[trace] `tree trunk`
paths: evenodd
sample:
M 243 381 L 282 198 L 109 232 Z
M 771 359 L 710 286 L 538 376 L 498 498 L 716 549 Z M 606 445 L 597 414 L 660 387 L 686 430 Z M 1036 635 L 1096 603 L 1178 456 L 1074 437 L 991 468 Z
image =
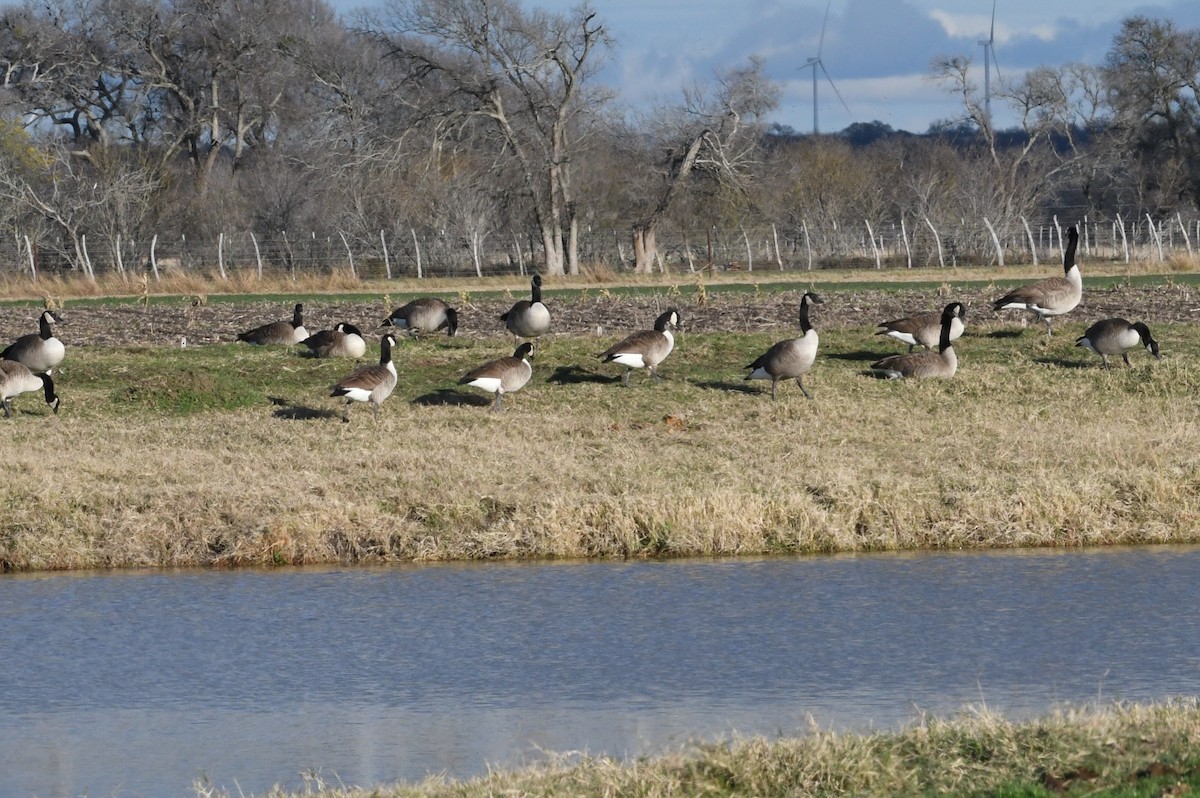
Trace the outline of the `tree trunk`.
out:
M 647 224 L 636 226 L 633 232 L 633 240 L 635 256 L 634 272 L 640 274 L 651 274 L 657 253 L 655 223 L 651 222 Z

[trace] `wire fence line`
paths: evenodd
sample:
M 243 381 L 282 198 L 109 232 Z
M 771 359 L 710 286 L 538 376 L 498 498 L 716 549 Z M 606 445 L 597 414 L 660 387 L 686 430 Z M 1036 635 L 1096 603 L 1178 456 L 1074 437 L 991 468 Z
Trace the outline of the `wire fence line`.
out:
M 1200 246 L 1200 219 L 1145 217 L 1135 220 L 1012 222 L 1000 227 L 985 219 L 938 223 L 926 218 L 876 224 L 864 219 L 857 225 L 797 223 L 730 226 L 662 227 L 657 232 L 656 271 L 755 270 L 804 270 L 845 267 L 946 267 L 1055 261 L 1060 258 L 1063 232 L 1070 223 L 1080 227 L 1080 258 L 1121 262 L 1161 262 L 1193 254 L 1193 246 Z M 540 242 L 528 234 L 408 228 L 365 235 L 280 232 L 266 236 L 249 232 L 221 233 L 214 239 L 156 236 L 143 240 L 86 236 L 68 246 L 62 239 L 33 237 L 18 230 L 0 239 L 0 270 L 15 276 L 116 274 L 154 279 L 180 274 L 222 277 L 249 273 L 264 277 L 294 277 L 344 271 L 362 279 L 524 275 L 540 268 Z M 616 272 L 633 269 L 632 237 L 628 230 L 584 228 L 579 236 L 579 259 L 584 268 L 603 267 Z

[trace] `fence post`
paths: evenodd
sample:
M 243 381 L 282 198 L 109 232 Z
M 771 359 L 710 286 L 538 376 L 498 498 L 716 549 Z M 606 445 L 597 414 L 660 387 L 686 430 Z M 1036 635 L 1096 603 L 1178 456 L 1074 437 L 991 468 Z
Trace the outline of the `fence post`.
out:
M 1149 213 L 1147 213 L 1148 226 L 1151 234 L 1153 243 L 1156 245 L 1160 262 L 1165 261 L 1163 249 L 1161 232 L 1153 221 Z
M 345 235 L 339 230 L 339 234 L 347 251 L 349 262 L 349 267 L 352 278 L 356 278 L 357 277 L 354 264 L 352 250 Z
M 33 249 L 28 235 L 23 236 L 25 243 L 29 261 L 30 270 L 33 282 L 37 282 L 37 274 Z
M 802 228 L 804 233 L 805 239 L 807 258 L 807 271 L 811 271 L 813 264 L 811 242 L 806 220 L 802 219 Z
M 999 268 L 1004 266 L 1004 254 L 997 234 L 993 226 L 990 222 L 987 217 L 983 217 L 983 221 L 991 236 L 996 250 L 998 264 Z
M 255 252 L 258 278 L 261 282 L 263 275 L 263 265 L 259 246 L 256 237 L 252 231 L 249 232 Z
M 157 283 L 160 279 L 156 258 L 156 254 L 155 252 L 158 235 L 156 232 L 152 237 L 152 241 L 150 247 L 150 261 L 154 278 Z
M 869 220 L 864 219 L 867 229 L 875 259 L 876 269 L 881 269 L 881 264 L 880 253 L 874 237 L 873 230 Z
M 421 251 L 418 237 L 414 228 L 410 228 L 414 244 L 416 260 L 417 279 L 421 279 L 423 275 L 422 272 L 422 266 Z
M 386 279 L 390 281 L 392 278 L 389 253 L 387 247 L 384 230 L 380 229 L 380 236 L 385 263 L 385 269 Z
M 1181 213 L 1177 212 L 1177 219 L 1180 226 L 1181 232 L 1184 238 L 1189 258 L 1192 256 L 1192 250 L 1190 238 L 1187 231 L 1186 226 L 1182 219 Z
M 1029 224 L 1027 220 L 1024 216 L 1021 216 L 1022 223 L 1027 234 L 1031 252 L 1033 265 L 1036 267 L 1038 264 L 1038 258 L 1034 238 Z

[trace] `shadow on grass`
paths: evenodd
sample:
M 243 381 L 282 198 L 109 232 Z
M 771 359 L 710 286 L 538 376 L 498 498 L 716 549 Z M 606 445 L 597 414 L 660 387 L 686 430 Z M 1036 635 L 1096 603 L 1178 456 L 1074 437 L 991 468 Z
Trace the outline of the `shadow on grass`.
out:
M 1025 329 L 1012 329 L 994 330 L 985 334 L 983 337 L 995 339 L 1007 339 L 1018 338 L 1023 335 L 1027 328 Z
M 572 384 L 595 383 L 606 384 L 612 382 L 612 378 L 607 375 L 588 370 L 575 365 L 556 367 L 552 374 L 547 378 L 547 382 L 555 384 Z
M 873 362 L 879 360 L 892 354 L 904 354 L 906 350 L 902 349 L 898 351 L 893 351 L 886 353 L 881 353 L 877 351 L 859 350 L 851 352 L 821 353 L 826 357 L 831 359 L 858 362 Z
M 1032 358 L 1033 362 L 1045 365 L 1051 365 L 1066 369 L 1074 369 L 1079 370 L 1092 369 L 1103 370 L 1101 364 L 1097 361 L 1047 357 L 1037 357 Z
M 704 389 L 739 393 L 752 395 L 762 393 L 761 388 L 743 380 L 740 380 L 736 382 L 724 380 L 709 380 L 693 383 L 698 387 Z M 764 383 L 769 386 L 769 380 Z M 767 392 L 769 396 L 769 388 Z
M 340 412 L 326 408 L 315 408 L 294 404 L 289 400 L 279 397 L 269 397 L 269 401 L 276 407 L 272 414 L 275 418 L 286 420 L 300 420 L 335 419 L 340 418 Z
M 410 402 L 415 405 L 428 406 L 469 406 L 484 407 L 492 404 L 493 399 L 477 394 L 446 388 L 441 388 L 414 398 Z

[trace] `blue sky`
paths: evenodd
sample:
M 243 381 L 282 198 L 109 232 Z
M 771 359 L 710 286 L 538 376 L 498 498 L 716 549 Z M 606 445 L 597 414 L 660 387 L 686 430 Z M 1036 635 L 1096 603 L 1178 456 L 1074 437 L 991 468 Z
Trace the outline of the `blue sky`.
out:
M 715 70 L 745 64 L 752 54 L 763 58 L 767 75 L 783 87 L 783 101 L 773 120 L 804 132 L 812 131 L 812 73 L 803 66 L 817 51 L 827 0 L 592 0 L 592 5 L 617 42 L 601 80 L 617 88 L 624 102 L 635 106 L 678 101 L 684 84 L 710 80 Z M 993 0 L 832 0 L 821 56 L 849 109 L 848 114 L 823 78 L 818 88 L 821 131 L 836 132 L 851 123 L 878 120 L 899 129 L 922 132 L 935 120 L 957 117 L 960 109 L 953 99 L 928 79 L 930 62 L 937 55 L 970 55 L 978 68 L 977 83 L 983 84 L 981 39 L 987 36 Z M 995 52 L 1001 77 L 1006 79 L 1037 66 L 1102 61 L 1123 18 L 1135 13 L 1173 21 L 1182 28 L 1200 28 L 1200 2 L 1193 0 L 1063 2 L 1059 0 L 996 0 Z M 577 0 L 524 0 L 526 6 L 566 12 Z M 1012 124 L 999 107 L 994 107 L 998 125 Z M 335 7 L 351 6 L 350 0 L 337 0 Z

